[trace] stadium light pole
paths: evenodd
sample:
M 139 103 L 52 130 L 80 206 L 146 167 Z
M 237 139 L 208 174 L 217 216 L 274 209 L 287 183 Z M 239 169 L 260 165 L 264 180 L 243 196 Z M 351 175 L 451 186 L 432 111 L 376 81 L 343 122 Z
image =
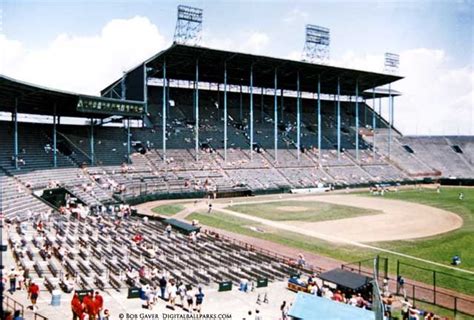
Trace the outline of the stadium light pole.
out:
M 300 139 L 301 123 L 301 101 L 300 94 L 301 96 L 300 87 L 300 79 L 299 70 L 297 73 L 297 160 L 300 161 L 300 156 L 301 148 L 300 143 L 301 143 Z
M 355 95 L 356 93 L 355 100 L 355 111 L 356 115 L 355 120 L 356 133 L 355 137 L 356 149 L 356 160 L 359 161 L 359 94 L 358 79 L 356 79 L 356 86 Z
M 250 93 L 250 123 L 249 127 L 250 133 L 250 156 L 252 161 L 253 159 L 253 119 L 254 121 L 253 116 L 253 64 L 251 64 L 250 69 L 250 89 L 249 87 Z
M 14 158 L 15 165 L 15 169 L 19 170 L 18 161 L 19 150 L 18 143 L 18 98 L 15 98 L 14 120 L 14 152 L 15 160 Z
M 277 80 L 277 68 L 275 68 L 274 75 L 274 158 L 276 163 L 278 160 L 278 155 L 277 157 L 278 151 L 278 107 L 277 86 L 278 83 Z
M 341 145 L 341 123 L 340 104 L 340 77 L 338 77 L 337 80 L 337 149 L 338 147 L 337 154 L 338 160 L 340 160 L 341 152 L 340 153 Z
M 56 116 L 57 108 L 56 103 L 54 103 L 53 108 L 53 151 L 53 165 L 56 169 L 57 165 L 57 127 L 56 129 L 57 121 L 57 114 Z
M 163 88 L 162 97 L 162 146 L 163 158 L 163 162 L 166 163 L 166 123 L 167 121 L 166 106 L 166 61 L 164 58 L 163 65 L 163 85 L 162 90 Z
M 319 164 L 322 165 L 321 158 L 322 154 L 321 147 L 322 149 L 321 142 L 322 131 L 321 124 L 321 98 L 320 93 L 321 95 L 321 90 L 320 75 L 318 75 L 317 95 L 318 99 L 317 108 L 317 113 L 318 133 L 318 146 L 319 160 Z
M 224 62 L 224 159 L 226 163 L 227 161 L 227 113 L 227 68 L 227 64 L 228 63 Z
M 375 90 L 375 86 L 374 84 L 373 91 L 373 116 L 372 120 L 373 136 L 373 160 L 375 163 L 376 151 L 376 110 L 376 103 Z
M 195 122 L 195 143 L 196 161 L 200 160 L 199 159 L 199 62 L 200 61 L 196 60 L 195 71 Z

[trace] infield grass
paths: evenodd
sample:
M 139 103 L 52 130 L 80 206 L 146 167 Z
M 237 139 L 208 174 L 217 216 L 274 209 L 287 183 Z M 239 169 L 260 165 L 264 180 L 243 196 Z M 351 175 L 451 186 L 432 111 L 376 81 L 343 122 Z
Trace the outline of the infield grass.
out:
M 167 204 L 158 206 L 152 209 L 153 212 L 162 215 L 167 216 L 171 216 L 176 214 L 181 211 L 185 209 L 185 208 L 182 204 L 174 203 L 172 204 Z
M 341 219 L 376 214 L 382 214 L 382 211 L 364 209 L 355 207 L 332 204 L 316 201 L 305 201 L 290 200 L 286 201 L 277 201 L 257 203 L 230 205 L 227 209 L 238 212 L 274 221 L 300 221 L 315 222 Z

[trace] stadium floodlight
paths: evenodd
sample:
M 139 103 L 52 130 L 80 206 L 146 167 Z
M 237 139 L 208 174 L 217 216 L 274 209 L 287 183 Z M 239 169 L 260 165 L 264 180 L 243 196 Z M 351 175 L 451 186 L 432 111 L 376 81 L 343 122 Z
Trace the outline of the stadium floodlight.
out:
M 392 74 L 397 74 L 399 70 L 400 60 L 400 58 L 398 54 L 390 53 L 385 53 L 385 55 L 384 72 Z
M 322 64 L 327 64 L 329 61 L 330 32 L 328 28 L 307 24 L 306 27 L 306 34 L 305 43 L 302 56 L 302 60 L 304 61 L 321 63 Z
M 174 42 L 176 43 L 196 46 L 200 44 L 202 36 L 202 32 L 203 10 L 199 8 L 192 7 L 183 5 L 179 5 L 178 10 L 176 26 L 174 37 Z

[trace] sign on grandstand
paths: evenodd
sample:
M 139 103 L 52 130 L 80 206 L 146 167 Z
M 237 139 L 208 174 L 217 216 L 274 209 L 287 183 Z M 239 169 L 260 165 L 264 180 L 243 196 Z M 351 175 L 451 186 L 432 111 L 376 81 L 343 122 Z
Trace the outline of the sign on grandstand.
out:
M 78 101 L 77 107 L 77 111 L 82 112 L 93 113 L 97 113 L 111 115 L 140 116 L 145 112 L 144 103 L 139 102 L 123 101 L 108 99 L 91 97 L 81 96 Z

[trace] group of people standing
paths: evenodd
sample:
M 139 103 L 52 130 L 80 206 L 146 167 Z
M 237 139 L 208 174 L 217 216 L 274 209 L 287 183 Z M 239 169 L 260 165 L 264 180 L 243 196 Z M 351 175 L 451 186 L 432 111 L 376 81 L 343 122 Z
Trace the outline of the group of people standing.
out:
M 104 302 L 103 298 L 98 291 L 95 292 L 91 291 L 81 299 L 76 291 L 73 296 L 71 303 L 71 308 L 73 315 L 73 320 L 84 320 L 87 314 L 89 320 L 110 320 L 110 314 L 108 309 L 104 309 Z

